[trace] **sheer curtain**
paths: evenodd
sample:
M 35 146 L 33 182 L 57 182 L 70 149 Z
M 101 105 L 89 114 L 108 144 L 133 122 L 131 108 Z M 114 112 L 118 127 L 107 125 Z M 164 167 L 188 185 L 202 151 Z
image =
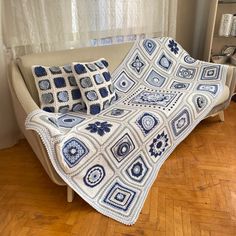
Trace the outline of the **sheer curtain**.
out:
M 0 131 L 0 149 L 8 147 L 16 143 L 19 136 L 19 132 L 17 128 L 16 122 L 13 113 L 12 104 L 11 102 L 10 93 L 8 89 L 7 76 L 7 62 L 6 51 L 3 42 L 3 38 L 1 33 L 2 31 L 2 26 L 1 22 L 2 16 L 2 1 L 0 0 L 0 126 L 1 124 Z
M 120 42 L 135 39 L 136 35 L 157 36 L 175 36 L 177 0 L 4 0 L 4 41 L 8 49 L 12 50 L 13 56 L 17 56 L 28 53 L 54 50 L 68 48 L 96 45 L 95 44 Z
M 0 12 L 1 16 L 0 47 L 1 54 L 0 57 L 1 70 L 0 79 L 1 83 L 0 88 L 0 96 L 1 114 L 0 121 L 3 128 L 0 129 L 0 148 L 6 145 L 3 138 L 6 133 L 9 138 L 8 144 L 14 143 L 16 138 L 15 132 L 16 126 L 11 106 L 6 77 L 7 65 L 6 60 L 3 55 L 11 55 L 11 59 L 30 53 L 35 53 L 45 51 L 49 51 L 88 46 L 94 46 L 106 44 L 119 43 L 130 41 L 148 36 L 170 36 L 175 37 L 177 8 L 177 0 L 0 0 L 1 6 Z

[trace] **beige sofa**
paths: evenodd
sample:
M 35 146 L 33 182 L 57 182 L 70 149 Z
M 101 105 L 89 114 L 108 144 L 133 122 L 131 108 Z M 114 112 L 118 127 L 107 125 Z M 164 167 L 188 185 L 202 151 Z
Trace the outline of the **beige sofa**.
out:
M 59 185 L 66 185 L 62 179 L 58 175 L 53 168 L 48 157 L 45 149 L 37 133 L 33 131 L 26 130 L 24 125 L 27 115 L 34 110 L 39 108 L 39 103 L 38 94 L 34 83 L 34 79 L 31 70 L 31 65 L 43 65 L 48 66 L 69 64 L 73 61 L 93 61 L 102 57 L 106 58 L 109 62 L 109 69 L 112 73 L 127 54 L 133 43 L 127 43 L 115 45 L 98 47 L 77 49 L 60 51 L 55 52 L 34 54 L 23 56 L 14 61 L 11 66 L 11 74 L 9 84 L 12 96 L 15 113 L 18 124 L 22 132 L 27 140 L 49 176 L 53 182 Z M 223 114 L 224 109 L 230 101 L 229 96 L 234 90 L 235 82 L 232 78 L 236 76 L 236 72 L 233 68 L 229 68 L 227 78 L 227 86 L 225 86 L 224 92 L 218 101 L 216 106 L 209 115 L 220 114 L 221 121 L 224 119 Z M 71 188 L 67 188 L 68 192 L 68 201 L 72 201 L 73 197 Z

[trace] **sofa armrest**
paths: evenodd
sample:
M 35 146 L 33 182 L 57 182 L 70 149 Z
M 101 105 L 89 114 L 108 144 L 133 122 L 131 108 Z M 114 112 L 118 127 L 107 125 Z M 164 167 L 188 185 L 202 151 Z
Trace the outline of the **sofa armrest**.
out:
M 11 75 L 9 78 L 9 86 L 12 97 L 13 105 L 16 118 L 19 127 L 21 131 L 24 135 L 30 145 L 52 181 L 59 185 L 65 185 L 64 181 L 58 175 L 53 168 L 51 163 L 49 159 L 45 148 L 39 136 L 35 131 L 27 130 L 25 128 L 25 120 L 28 114 L 36 109 L 39 109 L 38 105 L 34 101 L 29 92 L 25 84 L 22 76 L 16 64 L 13 62 L 11 65 Z
M 9 84 L 11 90 L 13 90 L 14 94 L 24 110 L 27 116 L 30 112 L 31 112 L 36 109 L 39 109 L 39 106 L 35 103 L 30 94 L 28 90 L 20 72 L 17 65 L 13 62 L 12 61 L 11 68 L 11 74 Z

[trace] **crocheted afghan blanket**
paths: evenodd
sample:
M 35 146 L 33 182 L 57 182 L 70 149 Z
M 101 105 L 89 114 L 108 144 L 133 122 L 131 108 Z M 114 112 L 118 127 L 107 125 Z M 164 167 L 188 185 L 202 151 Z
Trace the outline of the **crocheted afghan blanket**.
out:
M 34 130 L 39 134 L 46 148 L 52 164 L 59 175 L 74 191 L 99 212 L 127 225 L 134 224 L 139 215 L 149 191 L 158 174 L 160 167 L 179 143 L 186 138 L 198 123 L 207 116 L 215 105 L 218 98 L 221 94 L 226 80 L 227 66 L 209 63 L 193 59 L 180 45 L 170 38 L 144 39 L 135 43 L 125 58 L 112 75 L 113 82 L 119 99 L 113 104 L 98 115 L 93 116 L 82 113 L 53 114 L 38 110 L 31 113 L 26 120 L 26 128 Z

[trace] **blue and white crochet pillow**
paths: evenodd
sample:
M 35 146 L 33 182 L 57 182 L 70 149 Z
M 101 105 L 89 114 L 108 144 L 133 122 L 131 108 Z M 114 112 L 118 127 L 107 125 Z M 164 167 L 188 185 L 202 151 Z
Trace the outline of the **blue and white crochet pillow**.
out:
M 76 80 L 81 92 L 83 100 L 87 108 L 87 114 L 95 115 L 99 113 L 113 103 L 116 99 L 116 95 L 113 83 L 111 80 L 111 76 L 107 68 L 109 63 L 104 59 L 102 58 L 98 60 L 93 62 L 79 63 L 81 62 L 72 62 L 72 70 L 74 74 Z
M 79 111 L 84 109 L 85 105 L 82 99 L 80 90 L 78 86 L 74 76 L 72 72 L 71 65 L 57 66 L 48 67 L 39 65 L 32 66 L 32 71 L 35 81 L 39 96 L 40 103 L 41 107 L 44 111 L 50 112 L 54 112 L 65 113 L 71 111 Z

